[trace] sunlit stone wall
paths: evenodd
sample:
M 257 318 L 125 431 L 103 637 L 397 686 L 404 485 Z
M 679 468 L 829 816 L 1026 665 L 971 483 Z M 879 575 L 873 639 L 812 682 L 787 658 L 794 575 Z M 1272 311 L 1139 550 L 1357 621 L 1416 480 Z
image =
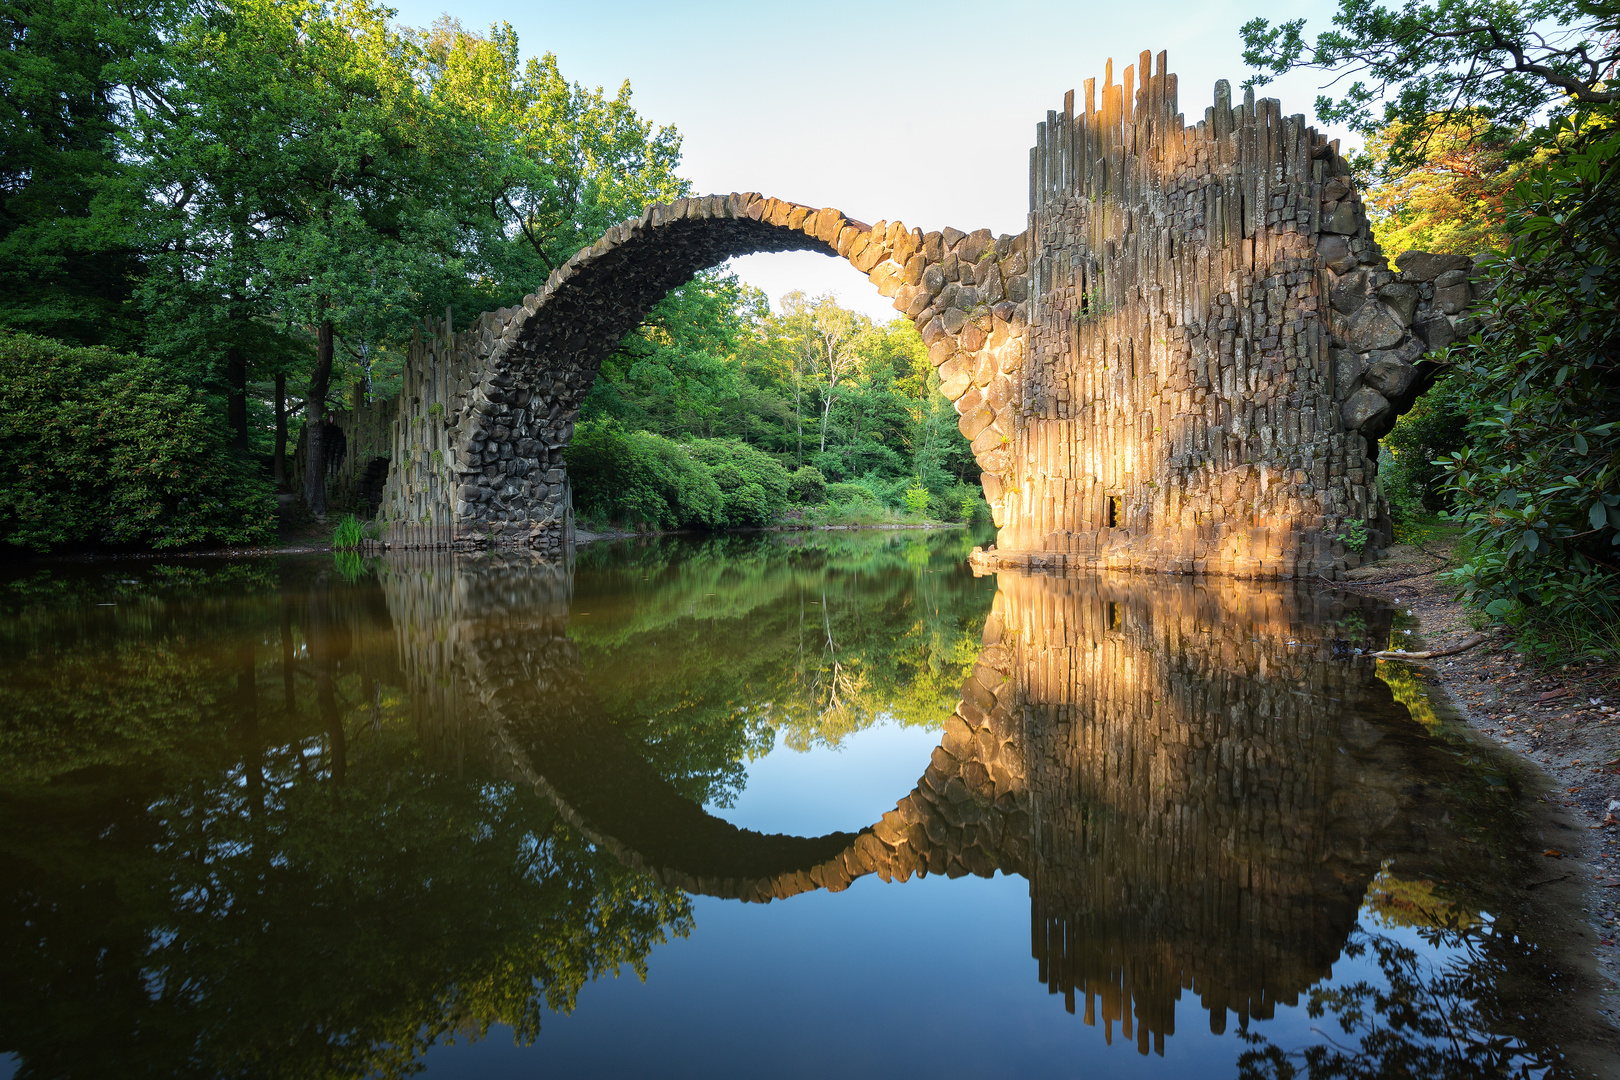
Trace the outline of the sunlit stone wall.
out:
M 1387 267 L 1338 148 L 1273 99 L 1232 101 L 1227 82 L 1217 83 L 1213 105 L 1191 126 L 1179 112 L 1177 77 L 1145 51 L 1116 84 L 1112 72 L 1047 115 L 1031 152 L 1029 349 L 1012 395 L 1019 413 L 1002 461 L 991 461 L 984 484 L 997 516 L 999 565 L 1096 566 L 1269 577 L 1336 576 L 1360 560 L 1341 540 L 1361 523 L 1374 550 L 1388 537 L 1388 509 L 1376 488 L 1376 441 L 1427 384 L 1419 357 L 1453 339 L 1457 316 L 1471 299 L 1465 257 L 1410 254 L 1395 273 Z

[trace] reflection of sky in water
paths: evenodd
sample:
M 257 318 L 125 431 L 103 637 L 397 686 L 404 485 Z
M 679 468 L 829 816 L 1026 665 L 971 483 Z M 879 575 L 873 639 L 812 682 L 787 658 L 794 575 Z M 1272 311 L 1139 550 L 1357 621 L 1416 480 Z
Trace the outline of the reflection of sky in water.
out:
M 820 746 L 799 754 L 784 746 L 781 731 L 772 752 L 747 764 L 747 784 L 730 809 L 709 805 L 709 812 L 735 825 L 761 832 L 814 836 L 836 831 L 855 832 L 874 823 L 917 784 L 941 735 L 940 729 L 883 722 L 846 737 L 838 750 Z
M 1026 880 L 997 874 L 994 879 L 929 877 L 895 885 L 867 876 L 842 893 L 813 892 L 763 906 L 695 896 L 693 935 L 653 949 L 646 985 L 629 972 L 585 986 L 573 1015 L 547 1015 L 537 1044 L 518 1048 L 503 1027 L 481 1042 L 435 1047 L 425 1058 L 432 1077 L 615 1076 L 934 1077 L 1232 1077 L 1243 1044 L 1229 1015 L 1227 1035 L 1214 1037 L 1195 995 L 1184 990 L 1163 1056 L 1142 1057 L 1114 1024 L 1112 1047 L 1105 1045 L 1102 1024 L 1089 1028 L 1040 982 L 1030 948 L 1030 904 Z M 796 753 L 781 745 L 748 766 L 748 785 L 733 808 L 709 810 L 742 827 L 807 835 L 865 827 L 912 789 L 940 735 L 934 730 L 883 722 L 847 738 L 841 748 Z M 1318 1041 L 1303 1002 L 1251 1027 L 1287 1049 Z M 1385 982 L 1372 960 L 1340 958 L 1334 979 Z M 1389 935 L 1425 952 L 1417 931 L 1393 928 Z

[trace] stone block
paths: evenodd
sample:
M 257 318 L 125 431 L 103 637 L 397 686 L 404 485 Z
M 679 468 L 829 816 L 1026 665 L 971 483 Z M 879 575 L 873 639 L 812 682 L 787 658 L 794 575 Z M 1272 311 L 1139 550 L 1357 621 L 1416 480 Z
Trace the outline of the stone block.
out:
M 1434 305 L 1441 312 L 1448 315 L 1460 314 L 1473 300 L 1471 287 L 1465 280 L 1446 287 L 1437 286 L 1434 291 Z
M 1414 285 L 1399 283 L 1392 283 L 1381 286 L 1378 291 L 1378 296 L 1395 314 L 1398 320 L 1405 326 L 1410 326 L 1415 316 L 1420 297 L 1418 289 Z
M 1340 201 L 1329 214 L 1324 208 L 1323 219 L 1321 223 L 1321 232 L 1345 235 L 1356 233 L 1359 229 L 1359 217 L 1356 204 L 1348 201 Z
M 1428 351 L 1438 351 L 1450 345 L 1457 337 L 1451 320 L 1440 312 L 1431 312 L 1415 320 L 1413 329 L 1418 338 L 1422 340 Z
M 1354 392 L 1349 399 L 1344 402 L 1341 413 L 1344 426 L 1347 430 L 1353 431 L 1376 426 L 1388 418 L 1393 411 L 1389 402 L 1383 395 L 1369 387 L 1364 386 Z
M 1318 256 L 1326 267 L 1336 273 L 1343 273 L 1352 269 L 1357 265 L 1357 260 L 1351 252 L 1347 238 L 1341 235 L 1323 235 L 1318 242 Z
M 1367 275 L 1364 269 L 1357 269 L 1340 277 L 1330 295 L 1330 302 L 1334 310 L 1346 315 L 1353 315 L 1365 305 L 1369 298 Z
M 1391 310 L 1381 302 L 1374 301 L 1363 306 L 1350 318 L 1344 333 L 1345 346 L 1356 353 L 1364 353 L 1387 348 L 1399 342 L 1404 333 L 1404 326 Z
M 1416 369 L 1409 363 L 1404 362 L 1385 352 L 1369 366 L 1363 377 L 1364 383 L 1390 399 L 1398 399 L 1405 395 L 1417 377 Z
M 1336 397 L 1341 400 L 1347 400 L 1358 384 L 1366 365 L 1359 355 L 1346 349 L 1332 349 L 1331 354 L 1333 368 Z
M 1466 269 L 1472 262 L 1466 255 L 1437 254 L 1412 250 L 1397 256 L 1395 263 L 1403 282 L 1432 282 L 1442 274 L 1449 271 Z

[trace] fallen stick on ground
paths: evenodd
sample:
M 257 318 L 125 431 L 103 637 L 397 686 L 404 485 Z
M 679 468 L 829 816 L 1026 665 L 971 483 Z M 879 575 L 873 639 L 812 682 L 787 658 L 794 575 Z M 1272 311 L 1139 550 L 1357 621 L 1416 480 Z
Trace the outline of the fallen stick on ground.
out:
M 1408 652 L 1401 650 L 1389 650 L 1370 653 L 1372 657 L 1379 658 L 1413 660 L 1425 660 L 1457 654 L 1477 646 L 1487 640 L 1488 635 L 1476 635 L 1460 644 L 1446 649 L 1416 652 Z

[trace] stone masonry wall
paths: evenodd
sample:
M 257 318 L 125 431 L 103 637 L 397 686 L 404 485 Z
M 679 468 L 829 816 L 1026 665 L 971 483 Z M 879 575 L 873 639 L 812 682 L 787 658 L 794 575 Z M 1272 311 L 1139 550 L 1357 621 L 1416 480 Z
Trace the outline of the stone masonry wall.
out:
M 845 258 L 918 325 L 948 392 L 964 413 L 963 429 L 983 452 L 999 446 L 1012 425 L 999 385 L 1023 360 L 1027 255 L 1021 239 L 949 228 L 929 233 L 885 221 L 871 227 L 830 208 L 819 209 L 749 193 L 678 200 L 651 208 L 576 254 L 518 307 L 484 314 L 465 332 L 442 326 L 412 345 L 400 406 L 395 460 L 384 505 L 388 541 L 395 547 L 473 547 L 517 545 L 554 553 L 564 549 L 573 516 L 563 456 L 583 399 L 605 357 L 666 293 L 700 270 L 744 253 L 808 249 Z
M 1388 514 L 1376 488 L 1375 442 L 1427 384 L 1415 361 L 1453 337 L 1455 316 L 1470 300 L 1465 258 L 1410 254 L 1398 274 L 1387 269 L 1338 148 L 1272 99 L 1233 101 L 1223 80 L 1202 120 L 1189 127 L 1178 111 L 1176 76 L 1145 52 L 1115 85 L 1111 65 L 1100 90 L 1088 79 L 1079 110 L 1072 91 L 1038 128 L 1031 159 L 1029 245 L 1033 276 L 1027 361 L 1012 392 L 1018 410 L 1005 455 L 983 480 L 999 526 L 1000 565 L 1078 565 L 1267 577 L 1336 576 L 1359 561 L 1339 539 L 1360 521 L 1376 547 L 1388 536 Z
M 730 257 L 759 251 L 812 250 L 845 258 L 917 326 L 975 455 L 999 534 L 993 566 L 1105 567 L 1263 577 L 1340 576 L 1360 560 L 1342 541 L 1365 527 L 1373 550 L 1389 537 L 1389 518 L 1376 484 L 1376 442 L 1430 381 L 1423 355 L 1469 329 L 1458 321 L 1473 295 L 1466 258 L 1407 253 L 1389 270 L 1337 148 L 1272 99 L 1233 101 L 1223 80 L 1202 121 L 1186 125 L 1164 54 L 1143 56 L 1120 81 L 1087 82 L 1082 109 L 1072 95 L 1038 127 L 1031 159 L 1029 228 L 1019 236 L 860 223 L 840 213 L 743 192 L 656 204 L 579 252 L 518 307 L 484 314 L 460 334 L 443 325 L 412 345 L 384 511 L 393 546 L 521 546 L 555 554 L 568 546 L 573 515 L 563 453 L 601 361 L 670 289 Z

